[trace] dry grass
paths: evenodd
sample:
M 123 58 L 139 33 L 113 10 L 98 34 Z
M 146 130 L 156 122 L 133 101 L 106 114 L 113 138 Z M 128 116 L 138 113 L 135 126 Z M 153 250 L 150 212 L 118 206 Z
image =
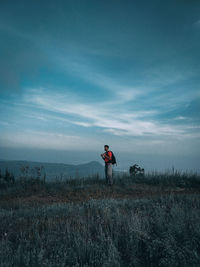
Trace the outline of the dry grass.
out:
M 48 205 L 56 203 L 82 202 L 88 201 L 92 199 L 130 199 L 151 198 L 158 197 L 163 195 L 176 194 L 187 194 L 200 193 L 200 188 L 187 188 L 164 186 L 153 186 L 145 184 L 132 184 L 128 187 L 122 187 L 118 185 L 114 185 L 111 187 L 104 185 L 97 185 L 93 185 L 82 187 L 75 187 L 70 188 L 66 185 L 62 187 L 62 191 L 57 190 L 53 192 L 51 190 L 50 192 L 44 188 L 38 187 L 38 190 L 34 192 L 30 192 L 30 195 L 4 195 L 0 200 L 0 208 L 7 209 L 16 209 L 23 206 L 29 206 L 36 207 L 42 205 Z

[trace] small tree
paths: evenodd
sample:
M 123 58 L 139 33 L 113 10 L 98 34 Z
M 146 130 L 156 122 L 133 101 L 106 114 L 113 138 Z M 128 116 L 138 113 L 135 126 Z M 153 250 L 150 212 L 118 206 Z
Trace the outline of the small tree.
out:
M 15 178 L 13 174 L 11 172 L 10 178 L 10 182 L 14 184 L 15 182 Z
M 4 178 L 6 182 L 9 182 L 10 178 L 10 174 L 7 168 L 6 167 L 5 174 Z
M 35 168 L 36 172 L 36 179 L 39 181 L 41 177 L 41 168 L 36 166 Z
M 44 172 L 43 181 L 43 183 L 46 183 L 46 172 Z
M 5 182 L 7 185 L 15 182 L 15 179 L 13 173 L 10 173 L 8 169 L 6 167 L 5 171 L 5 175 L 2 175 L 1 170 L 0 171 L 0 179 L 5 181 Z

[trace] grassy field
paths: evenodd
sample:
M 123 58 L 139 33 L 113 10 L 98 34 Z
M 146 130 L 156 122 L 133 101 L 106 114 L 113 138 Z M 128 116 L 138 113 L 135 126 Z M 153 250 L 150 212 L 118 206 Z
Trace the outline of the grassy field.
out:
M 3 187 L 0 191 L 0 262 L 1 266 L 102 266 L 200 266 L 200 177 L 195 174 L 186 174 L 175 173 L 171 174 L 150 174 L 143 177 L 115 177 L 115 184 L 111 187 L 107 186 L 102 179 L 95 177 L 77 179 L 48 183 L 35 179 L 19 181 Z

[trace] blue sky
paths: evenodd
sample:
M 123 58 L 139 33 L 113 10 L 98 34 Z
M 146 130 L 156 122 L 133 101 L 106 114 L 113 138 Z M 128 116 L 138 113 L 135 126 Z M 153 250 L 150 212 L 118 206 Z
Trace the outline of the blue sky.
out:
M 0 52 L 1 56 L 0 67 L 0 110 L 1 114 L 0 133 L 1 158 L 58 161 L 59 151 L 63 155 L 59 160 L 66 163 L 70 161 L 70 152 L 79 154 L 79 163 L 98 158 L 104 144 L 109 144 L 121 161 L 121 168 L 127 168 L 126 164 L 139 161 L 141 165 L 156 168 L 162 158 L 162 169 L 174 165 L 184 169 L 198 169 L 200 136 L 200 1 L 155 1 L 87 1 L 22 1 L 0 1 Z M 30 152 L 25 154 L 21 153 L 23 149 Z M 148 164 L 148 158 L 155 159 Z M 48 151 L 54 151 L 50 157 Z

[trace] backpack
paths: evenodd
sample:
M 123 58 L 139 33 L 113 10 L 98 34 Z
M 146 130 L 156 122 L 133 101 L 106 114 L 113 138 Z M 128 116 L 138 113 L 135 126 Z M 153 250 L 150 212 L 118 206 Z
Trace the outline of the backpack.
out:
M 114 166 L 115 163 L 117 165 L 116 159 L 114 154 L 111 150 L 110 152 L 112 152 L 112 155 L 111 162 Z

